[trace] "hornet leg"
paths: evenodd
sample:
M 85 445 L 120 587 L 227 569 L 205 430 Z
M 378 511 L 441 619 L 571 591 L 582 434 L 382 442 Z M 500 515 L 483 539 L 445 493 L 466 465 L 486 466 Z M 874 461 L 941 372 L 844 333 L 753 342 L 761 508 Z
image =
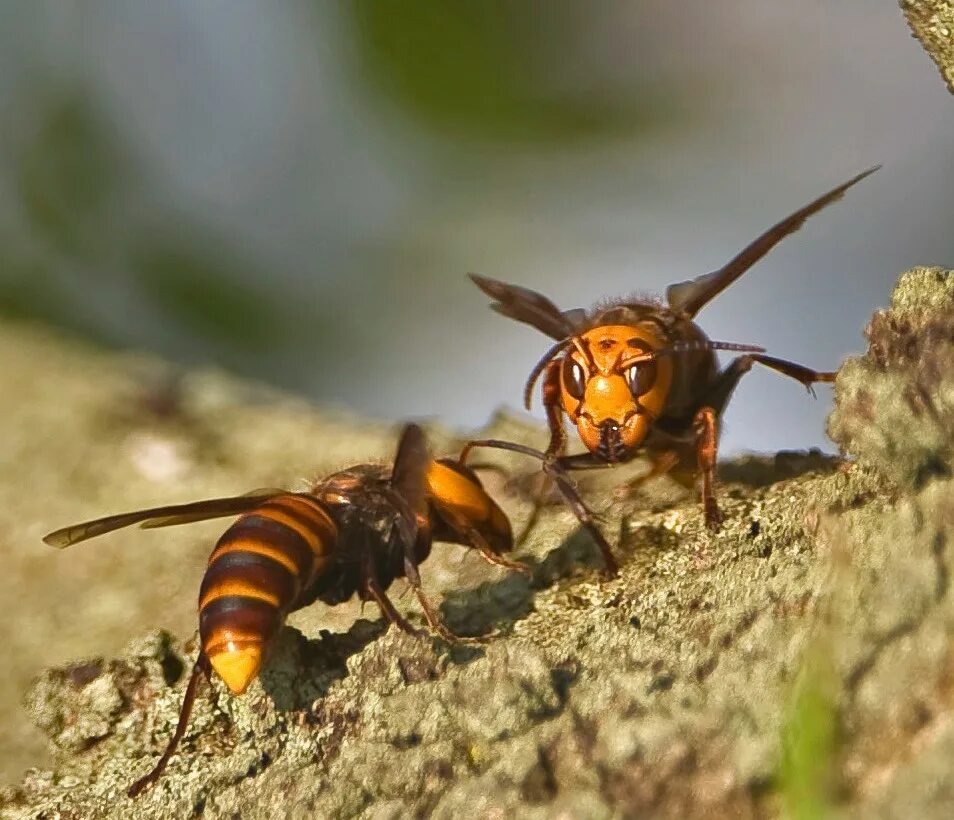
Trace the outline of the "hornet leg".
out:
M 694 427 L 696 434 L 697 459 L 702 481 L 702 498 L 706 526 L 715 532 L 721 524 L 722 516 L 715 499 L 714 484 L 717 451 L 717 423 L 716 412 L 710 407 L 703 407 L 697 413 L 694 420 Z
M 813 383 L 834 382 L 836 373 L 816 371 L 793 362 L 761 354 L 748 354 L 736 358 L 724 369 L 706 389 L 702 399 L 703 405 L 710 407 L 716 412 L 717 417 L 721 415 L 741 377 L 751 369 L 752 364 L 756 362 L 798 381 L 814 396 Z
M 404 566 L 405 576 L 418 599 L 425 616 L 426 621 L 431 631 L 447 642 L 454 643 L 468 640 L 454 634 L 444 623 L 434 605 L 423 591 L 421 578 L 419 572 L 416 552 L 419 545 L 405 541 L 405 547 Z M 428 542 L 431 536 L 428 532 L 427 536 Z
M 564 426 L 560 392 L 560 360 L 553 360 L 547 367 L 542 386 L 542 401 L 546 414 L 547 422 L 550 433 L 550 441 L 545 452 L 548 457 L 552 458 L 560 456 L 566 448 L 567 436 Z
M 702 479 L 702 497 L 707 528 L 717 530 L 722 520 L 715 498 L 714 489 L 715 467 L 717 451 L 718 421 L 741 377 L 751 369 L 753 363 L 759 363 L 798 381 L 814 395 L 813 383 L 834 381 L 836 373 L 816 371 L 796 363 L 760 354 L 748 354 L 736 358 L 719 374 L 701 398 L 702 404 L 695 414 L 693 425 L 696 435 L 696 449 L 697 463 Z
M 127 791 L 129 797 L 134 798 L 151 785 L 161 776 L 178 745 L 185 733 L 191 713 L 199 684 L 203 676 L 210 681 L 210 666 L 203 650 L 200 649 L 199 655 L 193 667 L 184 697 L 176 728 L 159 760 L 150 772 L 132 784 Z
M 550 438 L 545 454 L 548 459 L 553 460 L 558 458 L 566 451 L 567 435 L 564 425 L 560 391 L 560 359 L 555 359 L 547 365 L 542 383 L 542 402 L 545 412 Z M 533 496 L 533 506 L 530 516 L 515 540 L 516 545 L 523 545 L 538 522 L 552 485 L 552 478 L 544 466 L 544 479 Z
M 478 551 L 482 558 L 489 563 L 521 574 L 528 578 L 532 577 L 532 571 L 529 566 L 521 562 L 511 560 L 493 550 L 481 534 L 475 528 L 465 528 L 464 531 L 471 543 Z
M 800 382 L 814 398 L 813 382 L 835 382 L 836 372 L 818 372 L 799 364 L 761 354 L 749 354 L 753 360 L 762 364 Z
M 517 443 L 493 439 L 469 441 L 461 453 L 460 460 L 463 464 L 471 450 L 480 447 L 485 447 L 520 453 L 540 460 L 545 474 L 554 481 L 565 502 L 596 543 L 604 560 L 606 574 L 614 578 L 618 573 L 618 566 L 609 544 L 596 524 L 593 516 L 580 497 L 567 474 L 568 469 L 606 468 L 606 462 L 599 463 L 579 460 L 591 454 L 582 454 L 578 456 L 553 457 L 533 448 Z M 491 556 L 483 553 L 486 560 L 500 564 L 501 557 L 495 553 Z
M 382 614 L 389 622 L 403 631 L 415 637 L 426 637 L 427 633 L 416 628 L 395 608 L 385 592 L 381 587 L 371 562 L 370 556 L 366 556 L 362 563 L 363 585 L 365 594 L 376 602 Z

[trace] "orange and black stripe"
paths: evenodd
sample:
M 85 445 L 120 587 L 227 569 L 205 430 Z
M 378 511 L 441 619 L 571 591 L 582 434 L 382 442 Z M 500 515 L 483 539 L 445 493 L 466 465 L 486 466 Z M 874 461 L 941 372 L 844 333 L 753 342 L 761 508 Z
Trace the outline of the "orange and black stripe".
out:
M 258 674 L 268 642 L 282 624 L 286 615 L 298 607 L 313 581 L 325 571 L 336 547 L 338 528 L 318 499 L 304 494 L 289 494 L 275 497 L 238 519 L 220 538 L 213 551 L 199 593 L 199 630 L 203 650 L 210 663 L 232 692 L 240 695 Z

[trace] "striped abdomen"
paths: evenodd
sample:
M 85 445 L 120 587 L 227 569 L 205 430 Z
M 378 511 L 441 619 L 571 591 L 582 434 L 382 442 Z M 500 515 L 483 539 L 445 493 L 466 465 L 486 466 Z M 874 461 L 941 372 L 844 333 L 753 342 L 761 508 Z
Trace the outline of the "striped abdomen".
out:
M 222 535 L 210 557 L 199 595 L 199 628 L 202 647 L 212 666 L 233 693 L 241 694 L 258 674 L 268 642 L 282 624 L 286 615 L 295 609 L 312 582 L 324 571 L 334 552 L 338 534 L 336 524 L 317 500 L 307 495 L 289 494 L 271 499 L 239 519 Z

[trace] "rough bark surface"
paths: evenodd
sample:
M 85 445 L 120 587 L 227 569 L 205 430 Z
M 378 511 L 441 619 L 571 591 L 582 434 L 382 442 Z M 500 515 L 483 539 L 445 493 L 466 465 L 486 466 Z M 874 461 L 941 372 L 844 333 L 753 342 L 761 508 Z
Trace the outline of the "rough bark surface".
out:
M 203 689 L 186 739 L 161 782 L 132 803 L 124 795 L 129 782 L 151 767 L 174 726 L 193 651 L 194 600 L 203 561 L 221 524 L 118 535 L 57 554 L 38 542 L 44 529 L 108 510 L 252 489 L 373 456 L 389 456 L 394 431 L 331 419 L 299 403 L 210 374 L 187 374 L 174 413 L 126 398 L 154 367 L 72 347 L 33 331 L 7 328 L 0 343 L 32 360 L 44 356 L 44 384 L 25 378 L 16 401 L 0 393 L 25 423 L 14 461 L 30 477 L 4 475 L 0 536 L 22 567 L 7 583 L 29 588 L 26 600 L 3 588 L 9 609 L 26 607 L 14 630 L 14 684 L 53 755 L 1 793 L 4 817 L 551 817 L 718 817 L 817 816 L 828 808 L 854 817 L 954 817 L 954 604 L 949 580 L 954 512 L 954 272 L 918 268 L 901 277 L 890 309 L 877 313 L 868 328 L 869 352 L 841 368 L 829 431 L 850 458 L 845 463 L 810 452 L 742 459 L 722 465 L 720 495 L 727 521 L 716 535 L 705 530 L 699 505 L 661 478 L 620 500 L 612 490 L 623 475 L 615 470 L 587 478 L 584 490 L 616 545 L 622 573 L 610 582 L 598 574 L 599 557 L 562 507 L 548 507 L 518 555 L 535 568 L 532 582 L 480 564 L 459 548 L 439 548 L 425 566 L 425 583 L 440 593 L 449 626 L 464 634 L 494 633 L 485 646 L 450 646 L 385 629 L 374 610 L 312 608 L 280 635 L 265 671 L 242 698 Z M 531 511 L 520 476 L 533 465 L 501 457 L 513 480 L 485 473 L 518 528 Z M 539 443 L 541 431 L 503 414 L 490 427 L 494 435 Z M 6 739 L 7 765 L 29 763 Z M 452 439 L 437 430 L 436 449 L 452 449 Z M 422 621 L 409 595 L 399 606 Z M 111 660 L 120 637 L 134 640 Z M 178 638 L 151 628 L 165 623 Z
M 900 5 L 914 35 L 921 43 L 937 66 L 949 90 L 954 94 L 954 3 L 949 0 L 900 0 Z

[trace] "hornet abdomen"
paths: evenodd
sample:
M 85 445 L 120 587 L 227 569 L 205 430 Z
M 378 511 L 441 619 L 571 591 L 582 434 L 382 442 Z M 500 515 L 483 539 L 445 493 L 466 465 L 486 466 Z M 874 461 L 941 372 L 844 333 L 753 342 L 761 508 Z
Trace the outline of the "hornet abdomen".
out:
M 302 493 L 274 497 L 238 519 L 219 539 L 212 553 L 199 593 L 199 628 L 202 647 L 212 666 L 233 693 L 241 694 L 258 674 L 267 644 L 289 613 L 308 602 L 305 597 L 312 582 L 325 571 L 335 552 L 338 536 L 337 526 L 318 500 Z

